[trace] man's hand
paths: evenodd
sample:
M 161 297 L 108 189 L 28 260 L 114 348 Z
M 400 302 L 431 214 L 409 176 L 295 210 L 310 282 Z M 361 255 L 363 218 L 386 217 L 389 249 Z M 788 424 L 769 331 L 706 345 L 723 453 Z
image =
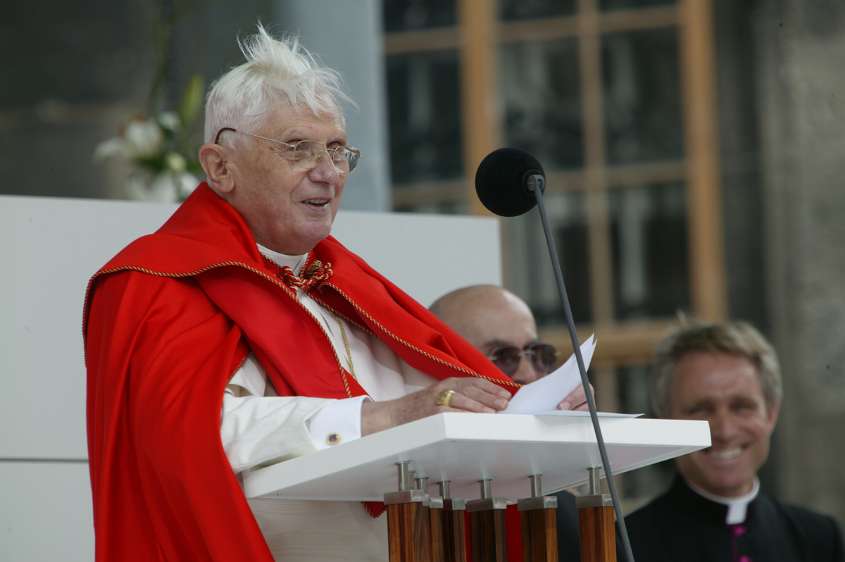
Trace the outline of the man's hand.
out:
M 438 413 L 463 411 L 467 412 L 494 413 L 505 408 L 510 398 L 510 393 L 492 382 L 476 377 L 446 379 L 419 391 L 394 400 L 377 402 L 373 401 L 365 401 L 362 406 L 362 435 L 366 435 Z M 437 404 L 438 397 L 443 391 L 454 391 L 448 406 Z
M 584 411 L 588 410 L 587 399 L 582 385 L 580 384 L 571 392 L 558 404 L 557 409 L 562 410 L 571 410 Z M 593 388 L 590 384 L 590 391 L 594 396 Z

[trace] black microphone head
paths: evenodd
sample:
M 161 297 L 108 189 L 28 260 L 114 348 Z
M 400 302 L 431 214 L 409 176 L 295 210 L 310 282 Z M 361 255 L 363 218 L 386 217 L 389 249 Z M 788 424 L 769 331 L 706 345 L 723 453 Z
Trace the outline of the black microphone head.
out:
M 511 217 L 526 213 L 536 205 L 535 195 L 528 187 L 528 179 L 533 175 L 544 176 L 544 171 L 538 160 L 525 151 L 513 148 L 500 148 L 487 155 L 479 165 L 475 179 L 476 191 L 479 198 L 486 208 L 497 215 Z

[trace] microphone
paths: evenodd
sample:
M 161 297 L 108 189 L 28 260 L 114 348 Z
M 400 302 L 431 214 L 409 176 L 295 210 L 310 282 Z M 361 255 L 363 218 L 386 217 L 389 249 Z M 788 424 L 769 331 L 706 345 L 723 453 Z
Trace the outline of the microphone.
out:
M 595 400 L 590 391 L 589 381 L 581 352 L 571 308 L 544 203 L 545 175 L 541 164 L 530 153 L 514 148 L 500 148 L 487 155 L 480 164 L 475 177 L 476 193 L 485 207 L 496 215 L 511 217 L 522 215 L 537 206 L 541 221 L 570 338 L 586 397 L 589 411 L 598 446 L 604 472 L 616 516 L 617 531 L 622 541 L 627 562 L 635 562 L 622 512 L 597 414 Z
M 483 205 L 496 215 L 511 217 L 522 215 L 532 209 L 537 204 L 534 194 L 528 185 L 540 178 L 544 179 L 545 175 L 542 166 L 533 156 L 524 151 L 512 148 L 501 148 L 487 155 L 479 165 L 475 178 L 476 192 Z

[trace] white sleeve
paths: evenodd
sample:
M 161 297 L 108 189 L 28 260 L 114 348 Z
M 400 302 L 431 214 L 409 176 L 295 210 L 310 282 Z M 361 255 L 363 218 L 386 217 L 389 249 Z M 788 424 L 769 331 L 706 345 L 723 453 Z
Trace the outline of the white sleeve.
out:
M 360 437 L 361 405 L 365 397 L 336 400 L 322 398 L 265 396 L 266 378 L 260 366 L 250 355 L 234 376 L 224 393 L 221 426 L 221 438 L 224 449 L 232 467 L 236 473 L 256 466 L 278 462 Z

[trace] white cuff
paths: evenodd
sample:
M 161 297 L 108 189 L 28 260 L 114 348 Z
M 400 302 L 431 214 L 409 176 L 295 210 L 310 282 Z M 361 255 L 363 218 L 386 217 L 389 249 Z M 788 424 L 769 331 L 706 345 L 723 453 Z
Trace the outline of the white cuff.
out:
M 367 396 L 358 397 L 336 400 L 327 403 L 306 420 L 306 426 L 311 436 L 312 442 L 316 449 L 323 449 L 349 441 L 361 438 L 361 415 L 362 405 Z

